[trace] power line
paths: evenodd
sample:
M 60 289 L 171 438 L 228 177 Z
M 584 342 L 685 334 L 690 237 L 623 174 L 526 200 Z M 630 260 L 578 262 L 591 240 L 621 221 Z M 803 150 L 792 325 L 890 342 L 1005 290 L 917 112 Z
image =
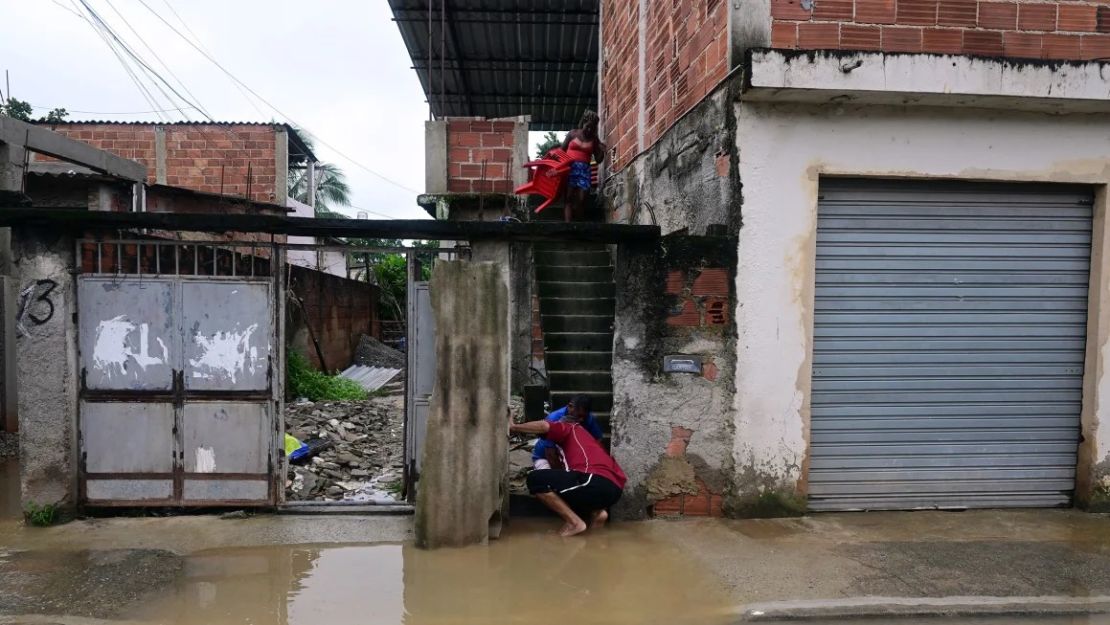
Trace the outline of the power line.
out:
M 168 112 L 174 112 L 191 109 L 194 107 L 187 106 L 182 107 L 158 109 L 139 111 L 90 111 L 66 109 L 68 113 L 96 115 L 133 115 L 148 114 Z M 60 107 L 52 107 L 36 105 L 31 104 L 32 108 L 43 110 L 52 110 Z
M 207 50 L 200 38 L 189 26 L 188 24 L 174 8 L 169 0 L 163 0 L 163 2 L 170 11 L 192 37 L 201 49 Z M 230 82 L 249 104 L 258 114 L 260 118 L 265 118 L 266 116 L 253 100 L 247 94 L 240 85 L 233 81 Z
M 206 110 L 199 106 L 199 100 L 188 88 L 185 84 L 162 59 L 157 53 L 145 40 L 141 35 L 130 23 L 126 18 L 115 6 L 110 0 L 103 0 L 123 22 L 126 27 L 131 31 L 145 48 L 151 53 L 154 58 L 167 72 L 197 104 L 196 109 L 210 119 L 211 117 Z
M 229 77 L 270 108 L 286 119 L 290 123 L 303 129 L 304 125 L 297 122 L 290 116 L 267 100 L 229 71 L 212 56 L 197 46 L 157 12 L 144 0 L 138 0 L 144 7 L 182 39 Z M 354 159 L 312 133 L 308 133 L 313 135 L 317 141 L 351 163 L 386 182 L 411 193 L 419 194 L 420 192 L 410 188 L 378 172 Z

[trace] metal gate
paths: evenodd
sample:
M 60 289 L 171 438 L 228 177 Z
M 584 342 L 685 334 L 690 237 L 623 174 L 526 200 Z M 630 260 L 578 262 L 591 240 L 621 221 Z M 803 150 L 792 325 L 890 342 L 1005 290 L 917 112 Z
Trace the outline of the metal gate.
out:
M 96 506 L 231 505 L 268 505 L 276 503 L 279 490 L 277 368 L 273 366 L 276 321 L 272 261 L 275 250 L 267 244 L 193 243 L 129 240 L 79 242 L 78 312 L 80 389 L 80 485 L 82 502 Z
M 1069 505 L 1074 486 L 1084 361 L 1092 213 L 1091 191 L 1072 187 L 1008 185 L 823 181 L 818 210 L 809 493 L 810 508 L 817 510 Z
M 408 369 L 411 373 L 407 378 L 409 400 L 406 409 L 406 486 L 410 501 L 414 496 L 415 482 L 419 479 L 428 416 L 436 369 L 435 322 L 431 304 L 429 283 L 425 281 L 410 281 L 408 289 L 408 327 L 411 340 L 407 351 Z

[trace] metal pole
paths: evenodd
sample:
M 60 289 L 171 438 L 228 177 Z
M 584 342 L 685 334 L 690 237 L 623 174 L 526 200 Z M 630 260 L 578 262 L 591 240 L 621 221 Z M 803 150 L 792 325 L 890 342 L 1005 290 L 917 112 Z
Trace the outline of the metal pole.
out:
M 434 92 L 432 80 L 432 22 L 433 0 L 428 0 L 428 34 L 427 38 L 428 52 L 428 68 L 426 72 L 429 106 L 429 120 L 434 120 Z

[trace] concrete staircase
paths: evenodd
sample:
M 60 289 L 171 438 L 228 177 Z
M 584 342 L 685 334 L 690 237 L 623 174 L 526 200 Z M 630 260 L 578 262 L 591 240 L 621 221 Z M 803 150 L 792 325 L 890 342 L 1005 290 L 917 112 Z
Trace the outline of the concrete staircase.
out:
M 538 243 L 533 247 L 547 370 L 552 410 L 565 406 L 573 395 L 581 393 L 589 395 L 592 401 L 592 411 L 598 419 L 607 438 L 612 407 L 612 362 L 615 283 L 610 253 L 604 244 L 574 243 Z

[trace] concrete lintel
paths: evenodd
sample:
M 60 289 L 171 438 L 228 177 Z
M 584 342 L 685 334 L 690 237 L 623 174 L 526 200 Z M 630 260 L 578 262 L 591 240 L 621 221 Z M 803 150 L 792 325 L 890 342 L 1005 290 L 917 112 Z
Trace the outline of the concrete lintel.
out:
M 0 115 L 0 142 L 21 146 L 29 150 L 85 166 L 95 171 L 134 182 L 145 182 L 147 174 L 146 167 L 137 162 L 119 157 L 109 152 L 97 149 L 85 143 L 72 139 L 38 126 L 6 117 Z
M 948 55 L 837 51 L 796 52 L 763 49 L 750 52 L 748 78 L 741 99 L 751 101 L 951 106 L 1054 112 L 1110 112 L 1110 64 L 1103 62 L 1063 62 L 1012 60 Z

